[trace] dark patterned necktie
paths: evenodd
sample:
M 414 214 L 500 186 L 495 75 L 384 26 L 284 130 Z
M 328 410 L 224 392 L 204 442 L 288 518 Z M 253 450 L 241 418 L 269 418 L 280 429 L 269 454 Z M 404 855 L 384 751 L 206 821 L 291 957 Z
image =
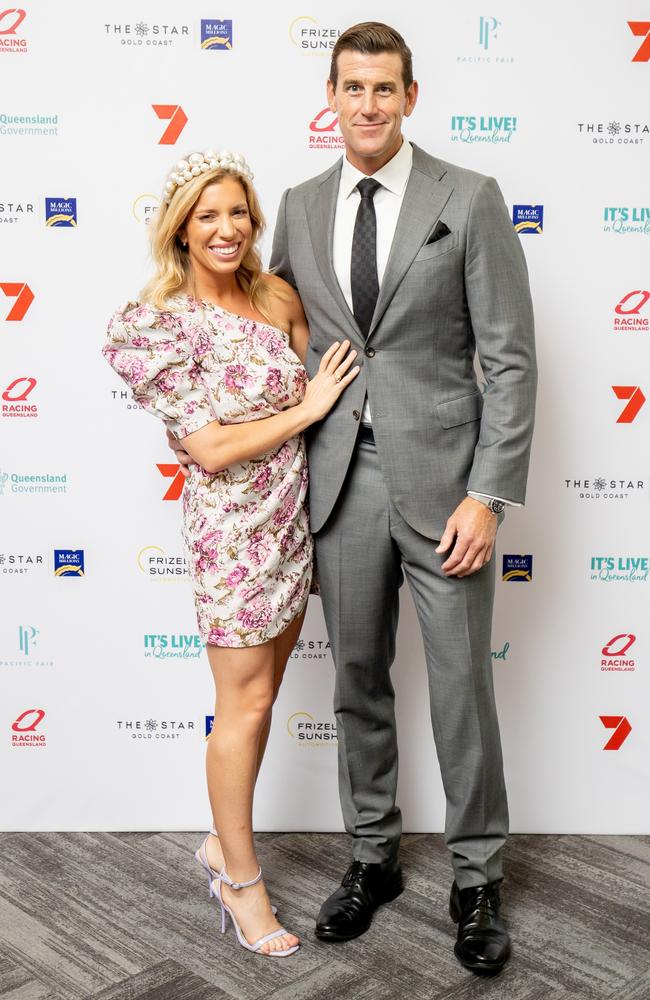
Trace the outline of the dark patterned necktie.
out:
M 382 185 L 372 178 L 365 178 L 358 183 L 357 188 L 361 196 L 357 212 L 352 243 L 351 268 L 351 289 L 354 316 L 365 338 L 369 331 L 379 291 L 379 287 L 377 271 L 376 218 L 373 198 L 376 192 Z

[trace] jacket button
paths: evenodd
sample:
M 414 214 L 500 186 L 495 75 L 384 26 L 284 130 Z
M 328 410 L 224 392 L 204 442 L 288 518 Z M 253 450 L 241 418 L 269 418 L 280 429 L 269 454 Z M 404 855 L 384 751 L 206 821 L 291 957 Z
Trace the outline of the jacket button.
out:
M 359 411 L 355 409 L 355 410 L 352 411 L 353 418 L 358 421 L 360 418 L 360 411 Z
M 364 352 L 367 357 L 371 358 L 375 356 L 375 350 L 371 348 L 365 348 Z

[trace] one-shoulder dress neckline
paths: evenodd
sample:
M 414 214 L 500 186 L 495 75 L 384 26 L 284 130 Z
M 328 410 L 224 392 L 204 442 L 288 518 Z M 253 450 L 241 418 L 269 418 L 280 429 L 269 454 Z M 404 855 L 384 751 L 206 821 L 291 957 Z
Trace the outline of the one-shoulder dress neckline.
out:
M 224 315 L 240 321 L 254 323 L 258 326 L 267 328 L 275 331 L 283 335 L 289 341 L 289 333 L 285 330 L 275 325 L 250 317 L 235 313 L 209 300 L 200 299 L 187 293 L 181 293 L 175 298 L 183 298 L 200 306 L 215 310 Z

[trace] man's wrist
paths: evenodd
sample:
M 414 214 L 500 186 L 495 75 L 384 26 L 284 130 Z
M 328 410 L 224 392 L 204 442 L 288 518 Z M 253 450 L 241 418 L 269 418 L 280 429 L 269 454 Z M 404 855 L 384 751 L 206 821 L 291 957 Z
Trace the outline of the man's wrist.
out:
M 498 515 L 504 512 L 507 506 L 506 502 L 500 499 L 483 494 L 472 493 L 467 493 L 470 498 L 475 500 L 487 507 L 493 514 Z

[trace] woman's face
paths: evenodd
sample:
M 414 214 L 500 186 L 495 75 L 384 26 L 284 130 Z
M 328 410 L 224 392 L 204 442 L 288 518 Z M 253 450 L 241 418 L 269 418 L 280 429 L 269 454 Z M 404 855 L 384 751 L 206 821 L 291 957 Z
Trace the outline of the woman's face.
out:
M 245 190 L 238 179 L 227 177 L 206 186 L 179 235 L 183 242 L 187 242 L 187 249 L 194 269 L 205 276 L 226 275 L 236 272 L 252 243 L 253 226 L 249 211 Z

